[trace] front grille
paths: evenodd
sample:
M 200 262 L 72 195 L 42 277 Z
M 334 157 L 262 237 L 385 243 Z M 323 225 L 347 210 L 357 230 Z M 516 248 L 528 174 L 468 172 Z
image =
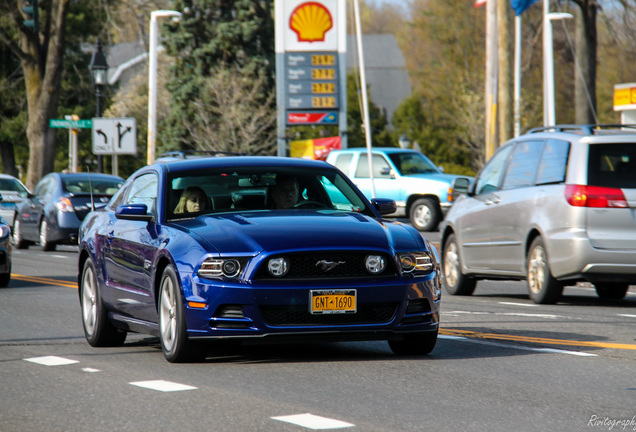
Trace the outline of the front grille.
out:
M 312 314 L 307 310 L 307 306 L 303 307 L 273 306 L 261 306 L 259 309 L 265 323 L 269 326 L 295 326 L 330 325 L 380 324 L 390 322 L 395 316 L 399 303 L 378 303 L 376 304 L 359 305 L 357 312 L 350 314 L 322 314 L 316 315 Z
M 370 254 L 376 254 L 378 253 L 360 252 L 349 253 L 335 252 L 327 252 L 318 254 L 293 254 L 283 256 L 288 260 L 289 266 L 289 271 L 283 278 L 276 278 L 270 275 L 267 269 L 267 264 L 268 260 L 264 260 L 256 274 L 256 280 L 289 279 L 343 278 L 356 277 L 378 277 L 394 276 L 397 274 L 394 262 L 391 257 L 383 254 L 386 265 L 385 270 L 379 275 L 373 276 L 366 271 L 365 262 L 365 258 Z M 320 264 L 321 261 L 333 263 L 338 263 L 329 269 Z

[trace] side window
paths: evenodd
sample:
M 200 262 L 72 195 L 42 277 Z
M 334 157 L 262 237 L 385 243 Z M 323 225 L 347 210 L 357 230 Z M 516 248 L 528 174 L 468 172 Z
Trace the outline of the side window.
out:
M 570 143 L 566 141 L 556 140 L 548 140 L 545 146 L 541 159 L 537 175 L 536 184 L 563 183 L 565 180 L 568 156 L 569 155 Z
M 131 185 L 127 199 L 124 202 L 124 204 L 146 204 L 148 208 L 149 212 L 153 210 L 156 198 L 157 198 L 157 190 L 158 183 L 157 176 L 153 173 L 148 173 L 134 179 Z
M 517 143 L 510 159 L 503 184 L 501 189 L 511 189 L 533 185 L 538 168 L 544 144 L 542 141 L 522 141 Z
M 350 173 L 349 172 L 350 167 L 352 158 L 352 154 L 341 154 L 336 157 L 335 164 L 335 166 L 345 173 L 346 174 Z
M 490 160 L 480 173 L 476 181 L 475 192 L 477 194 L 484 194 L 498 190 L 506 168 L 506 163 L 511 152 L 514 147 L 513 145 L 507 145 L 499 150 Z
M 48 177 L 39 183 L 36 188 L 34 192 L 35 196 L 42 197 L 46 196 L 51 193 L 54 184 L 54 180 L 52 177 Z
M 390 171 L 390 166 L 386 160 L 382 155 L 372 154 L 373 168 L 373 173 L 374 179 L 381 178 L 391 178 Z M 360 154 L 356 171 L 355 176 L 357 178 L 369 178 L 368 154 Z
M 125 187 L 128 185 L 123 185 L 113 196 L 109 202 L 107 206 L 113 210 L 117 208 L 117 206 L 121 205 L 125 196 L 125 191 L 129 188 Z

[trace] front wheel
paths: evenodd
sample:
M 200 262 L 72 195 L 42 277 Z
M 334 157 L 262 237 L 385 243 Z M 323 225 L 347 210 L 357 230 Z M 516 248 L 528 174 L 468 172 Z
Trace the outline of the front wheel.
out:
M 462 274 L 462 265 L 457 241 L 455 235 L 451 234 L 447 239 L 444 246 L 442 258 L 443 282 L 447 292 L 451 295 L 457 295 L 468 296 L 472 295 L 476 287 L 477 281 Z
M 158 308 L 160 337 L 162 349 L 165 359 L 172 363 L 178 363 L 201 360 L 205 357 L 202 350 L 198 347 L 188 338 L 183 304 L 176 274 L 172 266 L 167 266 L 164 271 L 161 280 L 159 295 L 159 303 Z
M 541 237 L 536 237 L 532 243 L 527 258 L 527 280 L 530 298 L 534 303 L 541 304 L 550 304 L 555 303 L 561 297 L 564 287 L 562 283 L 555 279 L 552 275 L 548 261 L 548 256 L 543 241 Z
M 108 320 L 107 311 L 102 301 L 98 284 L 94 262 L 89 257 L 84 265 L 80 282 L 80 299 L 83 324 L 85 336 L 89 344 L 94 347 L 120 346 L 124 343 L 127 333 L 118 329 Z
M 388 343 L 392 351 L 397 355 L 427 355 L 433 350 L 436 344 L 438 333 L 438 329 L 433 332 L 424 332 L 404 335 L 403 340 L 389 340 Z
M 419 231 L 432 231 L 436 230 L 441 219 L 441 210 L 434 200 L 426 198 L 422 198 L 416 200 L 411 206 L 409 213 L 409 218 L 412 225 Z

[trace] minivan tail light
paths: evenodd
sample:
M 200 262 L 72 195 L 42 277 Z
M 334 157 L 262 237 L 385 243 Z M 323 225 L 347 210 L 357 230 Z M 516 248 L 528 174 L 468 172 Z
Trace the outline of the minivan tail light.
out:
M 565 192 L 565 196 L 568 203 L 573 206 L 578 207 L 605 208 L 628 208 L 628 204 L 622 191 L 620 188 L 611 188 L 598 186 L 578 185 L 566 185 Z

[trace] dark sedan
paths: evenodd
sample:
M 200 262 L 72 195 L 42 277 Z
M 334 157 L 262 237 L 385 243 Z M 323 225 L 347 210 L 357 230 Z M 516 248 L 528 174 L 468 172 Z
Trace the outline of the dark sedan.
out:
M 25 248 L 35 242 L 39 242 L 41 248 L 46 251 L 54 250 L 57 244 L 77 244 L 78 230 L 83 219 L 91 210 L 103 207 L 125 181 L 120 177 L 106 174 L 84 173 L 50 173 L 41 179 L 34 190 L 33 194 L 29 194 L 27 200 L 18 206 L 14 217 L 13 238 L 13 245 L 20 249 Z
M 439 261 L 435 250 L 412 226 L 382 219 L 381 214 L 395 212 L 394 200 L 367 200 L 340 170 L 324 162 L 272 157 L 225 157 L 152 164 L 132 175 L 103 211 L 91 212 L 80 227 L 79 294 L 86 338 L 92 346 L 122 345 L 129 331 L 159 336 L 165 358 L 172 363 L 204 358 L 210 340 L 256 343 L 267 341 L 356 340 L 387 340 L 395 354 L 427 354 L 436 346 L 441 292 Z

